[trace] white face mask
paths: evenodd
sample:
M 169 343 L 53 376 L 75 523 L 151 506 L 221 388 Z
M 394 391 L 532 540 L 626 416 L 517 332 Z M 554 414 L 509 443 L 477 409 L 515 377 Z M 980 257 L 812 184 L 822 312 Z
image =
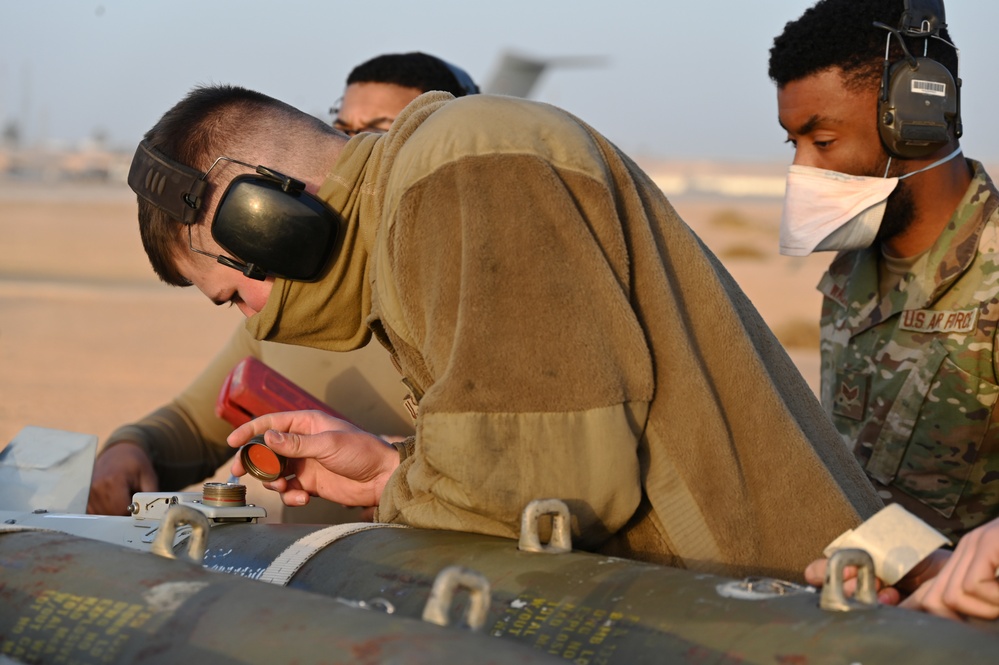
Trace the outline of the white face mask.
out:
M 792 256 L 805 256 L 814 251 L 834 251 L 858 249 L 869 246 L 874 240 L 881 225 L 888 198 L 900 180 L 934 168 L 954 158 L 962 152 L 958 148 L 949 155 L 919 170 L 897 177 L 854 176 L 808 166 L 791 165 L 788 170 L 784 206 L 780 230 L 780 254 Z

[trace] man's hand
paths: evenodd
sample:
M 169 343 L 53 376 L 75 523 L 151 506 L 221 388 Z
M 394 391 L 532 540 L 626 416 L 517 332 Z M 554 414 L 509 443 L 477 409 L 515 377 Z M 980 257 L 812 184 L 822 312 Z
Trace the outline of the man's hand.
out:
M 264 415 L 236 428 L 228 438 L 229 445 L 236 448 L 245 445 L 254 436 L 264 434 L 266 444 L 275 452 L 287 458 L 286 476 L 263 485 L 282 494 L 282 501 L 289 506 L 305 505 L 311 496 L 318 496 L 346 506 L 378 506 L 384 486 L 401 461 L 398 452 L 383 440 L 344 421 L 319 411 L 296 411 Z M 237 456 L 231 468 L 234 475 L 241 476 L 246 472 Z
M 130 443 L 118 443 L 106 449 L 96 458 L 87 508 L 87 513 L 110 515 L 128 515 L 128 507 L 135 492 L 153 492 L 158 490 L 158 479 L 150 459 L 140 446 Z
M 959 542 L 954 552 L 930 580 L 925 582 L 900 606 L 925 611 L 941 616 L 956 619 L 971 617 L 992 620 L 999 618 L 999 584 L 996 573 L 999 566 L 999 520 L 994 520 L 967 533 Z

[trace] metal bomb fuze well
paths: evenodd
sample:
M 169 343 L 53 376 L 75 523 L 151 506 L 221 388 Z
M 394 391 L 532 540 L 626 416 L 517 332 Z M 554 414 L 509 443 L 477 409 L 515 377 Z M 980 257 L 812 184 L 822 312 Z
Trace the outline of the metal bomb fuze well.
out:
M 219 507 L 242 507 L 246 505 L 246 486 L 236 483 L 206 482 L 203 486 L 202 504 L 206 506 Z

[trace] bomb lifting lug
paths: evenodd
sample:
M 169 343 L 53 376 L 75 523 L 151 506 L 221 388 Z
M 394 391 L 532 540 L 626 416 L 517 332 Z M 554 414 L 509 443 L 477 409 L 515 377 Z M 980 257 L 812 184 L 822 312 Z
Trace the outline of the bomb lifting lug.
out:
M 518 549 L 522 551 L 555 554 L 567 553 L 572 550 L 569 509 L 565 503 L 558 499 L 537 499 L 529 503 L 522 512 L 521 527 Z M 551 535 L 547 544 L 542 544 L 539 529 L 540 520 L 541 516 L 551 516 Z
M 171 507 L 164 517 L 151 548 L 152 553 L 171 559 L 178 558 L 172 549 L 178 526 L 191 526 L 191 533 L 187 540 L 187 550 L 183 559 L 200 566 L 204 557 L 207 546 L 208 533 L 210 526 L 208 519 L 203 513 L 191 507 L 178 504 Z
M 825 580 L 820 599 L 820 607 L 825 610 L 844 612 L 875 609 L 879 606 L 875 584 L 875 569 L 873 559 L 867 551 L 860 549 L 842 549 L 833 553 L 828 560 Z M 847 566 L 855 566 L 857 570 L 857 586 L 853 597 L 848 599 L 844 587 L 844 571 Z

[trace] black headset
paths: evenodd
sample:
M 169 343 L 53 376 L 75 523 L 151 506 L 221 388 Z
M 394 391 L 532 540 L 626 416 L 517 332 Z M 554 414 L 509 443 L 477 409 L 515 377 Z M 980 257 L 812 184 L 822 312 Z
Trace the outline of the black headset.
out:
M 246 174 L 233 178 L 222 195 L 210 226 L 212 237 L 230 256 L 216 256 L 218 262 L 241 272 L 248 277 L 260 280 L 273 276 L 299 281 L 317 281 L 338 251 L 344 224 L 342 218 L 321 200 L 305 191 L 305 183 L 263 166 L 254 166 L 222 156 L 204 173 L 172 160 L 143 139 L 136 150 L 128 176 L 128 184 L 139 197 L 186 225 L 193 225 L 202 205 L 207 175 L 219 161 L 230 161 L 255 169 L 256 175 Z
M 903 38 L 936 39 L 954 47 L 938 33 L 946 26 L 943 0 L 904 0 L 905 9 L 896 28 L 877 22 L 873 25 L 889 31 L 878 108 L 878 122 L 881 139 L 890 154 L 905 159 L 915 159 L 928 157 L 949 142 L 951 137 L 960 138 L 963 132 L 960 114 L 960 78 L 955 79 L 944 65 L 926 56 L 913 56 Z M 894 63 L 889 62 L 888 51 L 893 36 L 903 50 L 904 58 Z

